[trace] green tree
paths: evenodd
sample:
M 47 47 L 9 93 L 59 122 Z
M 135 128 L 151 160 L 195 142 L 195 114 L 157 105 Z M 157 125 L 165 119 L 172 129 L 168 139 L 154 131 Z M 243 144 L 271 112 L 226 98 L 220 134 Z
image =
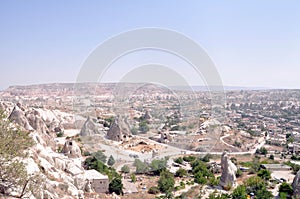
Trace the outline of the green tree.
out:
M 271 172 L 270 171 L 266 169 L 264 169 L 260 170 L 257 174 L 257 176 L 258 176 L 264 180 L 270 180 L 271 178 Z
M 233 145 L 237 147 L 241 148 L 242 144 L 240 142 L 236 141 L 235 141 Z
M 184 161 L 188 162 L 192 162 L 197 159 L 196 158 L 195 156 L 194 156 L 184 156 L 183 159 Z
M 258 190 L 263 189 L 265 187 L 265 183 L 261 178 L 256 176 L 254 176 L 250 177 L 250 178 L 246 180 L 244 184 L 247 189 L 247 193 L 252 193 L 250 192 L 256 193 L 257 191 Z
M 57 133 L 57 137 L 63 137 L 64 136 L 64 132 L 62 131 L 61 131 Z
M 84 163 L 84 167 L 89 170 L 90 169 L 94 169 L 103 174 L 108 175 L 109 179 L 111 180 L 116 177 L 120 177 L 120 176 L 116 171 L 114 168 L 106 166 L 103 162 L 94 157 L 90 157 L 86 159 Z
M 130 172 L 130 168 L 126 165 L 124 165 L 123 167 L 122 165 L 121 172 L 125 173 L 129 173 Z
M 134 184 L 136 181 L 136 176 L 133 172 L 130 177 L 131 177 L 131 180 Z
M 175 158 L 174 162 L 179 164 L 183 164 L 183 159 L 184 158 L 180 157 L 176 159 Z
M 265 155 L 268 153 L 267 149 L 265 147 L 261 147 L 261 148 L 256 150 L 256 154 L 260 154 Z
M 149 194 L 156 194 L 160 193 L 160 191 L 158 187 L 152 186 L 154 187 L 150 187 L 148 191 Z
M 209 177 L 215 176 L 213 174 L 208 168 L 207 164 L 206 164 L 203 162 L 199 160 L 198 160 L 192 163 L 192 172 L 194 175 L 200 172 L 203 176 L 208 178 Z
M 23 131 L 18 128 L 13 128 L 10 121 L 7 120 L 5 115 L 1 109 L 0 111 L 0 166 L 0 190 L 6 197 L 6 191 L 10 189 L 17 189 L 22 190 L 19 194 L 15 196 L 20 198 L 25 196 L 29 192 L 33 192 L 33 186 L 38 187 L 37 182 L 39 184 L 38 174 L 34 176 L 29 176 L 26 171 L 25 166 L 20 160 L 27 157 L 27 153 L 25 153 L 25 150 L 32 146 L 34 143 L 28 132 Z
M 112 155 L 111 155 L 108 160 L 107 164 L 110 166 L 114 165 L 115 164 L 115 160 Z
M 114 192 L 115 193 L 119 195 L 121 195 L 122 194 L 123 196 L 123 187 L 122 180 L 119 178 L 114 178 L 109 184 L 109 192 L 112 193 Z
M 212 192 L 214 193 L 209 194 L 209 199 L 229 199 L 230 197 L 230 195 L 222 193 L 221 194 L 216 192 Z
M 104 163 L 106 163 L 107 158 L 103 152 L 99 150 L 98 151 L 92 154 L 92 156 L 96 158 L 98 160 Z
M 264 180 L 257 176 L 253 176 L 246 180 L 246 182 L 244 184 L 246 188 L 248 194 L 250 193 L 254 193 L 257 198 L 264 199 L 272 199 L 273 197 L 272 193 L 267 190 L 266 186 L 266 182 Z
M 137 135 L 138 133 L 138 129 L 136 127 L 132 127 L 131 130 L 132 135 Z
M 220 179 L 213 176 L 214 177 L 209 177 L 208 182 L 208 184 L 212 186 L 216 186 L 219 185 L 220 181 Z
M 204 176 L 201 172 L 200 170 L 199 172 L 197 172 L 194 176 L 194 181 L 199 184 L 206 184 L 207 182 L 207 178 L 205 177 Z
M 260 150 L 262 155 L 266 155 L 268 152 L 266 148 L 264 147 L 263 146 Z
M 158 181 L 158 187 L 160 191 L 164 193 L 171 192 L 174 188 L 175 182 L 173 174 L 171 173 L 167 170 L 166 171 L 162 171 L 160 175 L 160 177 Z
M 207 154 L 202 158 L 200 159 L 204 162 L 209 162 L 210 160 L 211 157 L 212 159 L 212 155 L 211 154 Z
M 243 173 L 239 168 L 236 173 L 236 176 L 237 178 L 242 176 L 243 174 Z
M 293 189 L 291 185 L 285 182 L 284 182 L 280 185 L 279 190 L 279 192 L 282 196 L 283 194 L 281 193 L 285 193 L 285 195 L 290 197 L 291 196 L 293 195 Z
M 254 157 L 252 160 L 250 167 L 251 165 L 251 171 L 254 173 L 258 172 L 261 167 L 260 158 L 261 157 Z
M 180 168 L 176 171 L 175 176 L 178 177 L 182 177 L 187 175 L 187 171 L 185 169 L 181 168 Z
M 265 188 L 264 188 L 260 190 L 259 190 L 255 193 L 256 197 L 256 198 L 263 199 L 273 199 L 274 195 L 273 197 L 272 193 Z
M 294 175 L 295 173 L 295 176 L 300 169 L 300 165 L 292 163 L 289 161 L 290 162 L 286 162 L 285 164 L 292 167 Z
M 150 165 L 150 170 L 156 175 L 160 175 L 161 172 L 166 169 L 167 163 L 167 158 L 164 158 L 159 160 L 157 159 L 152 160 L 152 161 Z
M 144 174 L 148 172 L 149 170 L 149 165 L 148 167 L 147 163 L 140 161 L 142 160 L 136 159 L 135 158 L 134 165 L 136 168 L 136 173 L 139 174 Z
M 280 192 L 282 193 L 279 193 L 279 198 L 282 199 L 290 199 L 288 196 L 288 194 L 284 192 Z
M 234 189 L 232 195 L 231 194 L 232 199 L 247 199 L 247 196 L 246 187 L 242 185 L 239 185 L 238 187 Z
M 141 133 L 145 133 L 149 131 L 149 128 L 146 121 L 143 121 L 139 123 L 139 130 Z

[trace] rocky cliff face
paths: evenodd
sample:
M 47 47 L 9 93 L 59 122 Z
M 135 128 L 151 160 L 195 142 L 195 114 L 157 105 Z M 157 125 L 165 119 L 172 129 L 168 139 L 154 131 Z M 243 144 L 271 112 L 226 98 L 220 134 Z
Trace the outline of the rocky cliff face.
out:
M 300 172 L 299 170 L 293 180 L 292 187 L 293 187 L 294 195 L 296 198 L 300 198 Z
M 236 182 L 236 176 L 237 168 L 231 161 L 228 157 L 227 153 L 225 151 L 222 155 L 221 160 L 221 166 L 222 174 L 220 180 L 220 185 L 224 188 L 228 188 L 234 186 L 235 186 Z
M 117 116 L 111 125 L 109 130 L 107 134 L 107 138 L 116 141 L 123 141 L 128 140 L 131 136 L 132 138 L 131 132 L 129 126 L 129 125 L 126 121 L 126 120 L 121 117 Z
M 54 138 L 54 134 L 50 132 L 45 123 L 42 119 L 37 111 L 33 110 L 27 110 L 19 104 L 13 108 L 13 109 L 8 118 L 9 119 L 19 125 L 19 127 L 23 128 L 25 130 L 33 132 L 35 131 L 39 134 L 35 135 L 37 142 L 46 146 L 51 147 L 54 151 L 56 147 L 56 144 L 53 139 Z
M 74 140 L 68 139 L 65 143 L 61 153 L 58 153 L 55 138 L 54 127 L 51 131 L 50 125 L 54 120 L 56 128 L 58 128 L 57 124 L 60 124 L 66 122 L 70 122 L 70 115 L 57 111 L 52 111 L 44 109 L 36 109 L 23 107 L 19 104 L 13 107 L 13 109 L 9 115 L 9 119 L 19 126 L 21 128 L 30 132 L 30 135 L 33 139 L 35 143 L 28 151 L 28 157 L 23 160 L 28 174 L 33 175 L 38 174 L 42 180 L 41 189 L 37 192 L 27 196 L 30 198 L 49 198 L 53 199 L 70 198 L 84 198 L 84 192 L 87 181 L 84 168 L 82 167 L 82 163 L 84 160 L 81 155 L 81 151 L 79 145 Z M 8 108 L 2 105 L 1 108 Z

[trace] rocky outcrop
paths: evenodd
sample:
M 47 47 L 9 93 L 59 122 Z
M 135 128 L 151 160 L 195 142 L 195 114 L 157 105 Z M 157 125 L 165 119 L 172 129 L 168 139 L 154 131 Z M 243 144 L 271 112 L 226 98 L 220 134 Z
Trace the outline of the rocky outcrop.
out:
M 227 189 L 231 187 L 235 186 L 236 182 L 236 176 L 237 168 L 231 161 L 228 156 L 226 152 L 225 151 L 222 155 L 221 160 L 221 166 L 222 174 L 220 180 L 220 185 L 225 189 Z
M 33 129 L 34 129 L 38 132 L 43 133 L 49 133 L 49 131 L 46 125 L 40 116 L 39 112 L 38 112 L 34 110 L 26 114 L 26 118 L 27 118 L 29 123 Z
M 107 134 L 107 138 L 111 140 L 118 141 L 123 141 L 127 140 L 132 137 L 131 132 L 129 126 L 129 125 L 126 121 L 126 120 L 119 116 L 118 118 L 117 116 L 111 125 L 109 130 Z
M 30 131 L 34 129 L 30 126 L 30 125 L 25 115 L 25 114 L 21 108 L 17 105 L 17 107 L 16 105 L 10 114 L 8 118 L 10 120 L 16 123 L 20 126 Z
M 170 132 L 164 131 L 160 133 L 161 135 L 161 136 L 159 140 L 160 143 L 167 143 L 172 142 L 173 138 L 172 137 L 169 133 Z
M 59 138 L 55 139 L 54 134 L 50 128 L 58 132 L 64 130 L 58 126 L 64 122 L 71 122 L 71 116 L 59 111 L 50 111 L 46 109 L 22 107 L 21 104 L 16 105 L 12 104 L 10 109 L 5 104 L 0 102 L 2 104 L 0 108 L 10 110 L 9 119 L 15 123 L 10 124 L 14 127 L 19 127 L 23 130 L 30 130 L 30 136 L 32 137 L 35 144 L 28 149 L 28 156 L 21 161 L 23 162 L 27 173 L 31 176 L 37 175 L 38 183 L 32 192 L 26 193 L 26 197 L 34 199 L 35 198 L 47 198 L 51 199 L 68 198 L 80 199 L 84 198 L 84 190 L 86 182 L 86 178 L 82 164 L 83 161 L 80 148 L 76 142 L 71 140 L 66 140 L 61 153 L 57 152 L 56 142 L 58 139 L 65 140 L 65 138 Z M 18 189 L 12 191 L 18 192 Z
M 144 115 L 143 114 L 142 119 L 148 122 L 150 122 L 152 119 L 152 117 L 149 111 L 146 111 Z
M 77 158 L 81 157 L 81 152 L 80 148 L 75 141 L 69 140 L 67 140 L 64 145 L 63 150 L 62 148 L 62 153 L 63 153 L 67 156 L 71 158 Z
M 300 198 L 300 172 L 299 170 L 293 180 L 292 187 L 293 187 L 294 195 L 296 198 Z
M 104 126 L 101 124 L 97 123 L 97 122 L 96 118 L 88 117 L 86 121 L 81 129 L 80 134 L 82 136 L 92 136 L 96 134 L 103 134 L 103 130 Z

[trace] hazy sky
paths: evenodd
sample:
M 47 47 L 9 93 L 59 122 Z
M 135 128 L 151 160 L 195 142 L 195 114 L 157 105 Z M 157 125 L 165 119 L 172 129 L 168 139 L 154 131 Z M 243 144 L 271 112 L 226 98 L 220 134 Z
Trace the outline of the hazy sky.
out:
M 236 86 L 284 88 L 300 88 L 300 1 L 264 1 L 258 0 L 238 1 L 158 1 L 123 0 L 89 1 L 54 0 L 48 1 L 28 1 L 0 0 L 0 64 L 1 70 L 0 89 L 4 89 L 10 85 L 17 85 L 56 82 L 74 82 L 80 69 L 82 63 L 93 49 L 108 38 L 126 30 L 143 27 L 158 27 L 171 29 L 183 33 L 196 41 L 203 47 L 214 62 L 222 78 L 224 85 Z

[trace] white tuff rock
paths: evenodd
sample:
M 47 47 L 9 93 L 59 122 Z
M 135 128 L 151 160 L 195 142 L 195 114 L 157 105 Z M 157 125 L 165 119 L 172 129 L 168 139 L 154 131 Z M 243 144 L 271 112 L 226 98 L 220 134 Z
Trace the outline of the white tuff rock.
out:
M 235 186 L 236 182 L 236 176 L 237 168 L 231 161 L 228 157 L 227 153 L 225 151 L 222 155 L 221 160 L 221 166 L 222 174 L 220 180 L 220 184 L 223 188 L 227 188 Z

